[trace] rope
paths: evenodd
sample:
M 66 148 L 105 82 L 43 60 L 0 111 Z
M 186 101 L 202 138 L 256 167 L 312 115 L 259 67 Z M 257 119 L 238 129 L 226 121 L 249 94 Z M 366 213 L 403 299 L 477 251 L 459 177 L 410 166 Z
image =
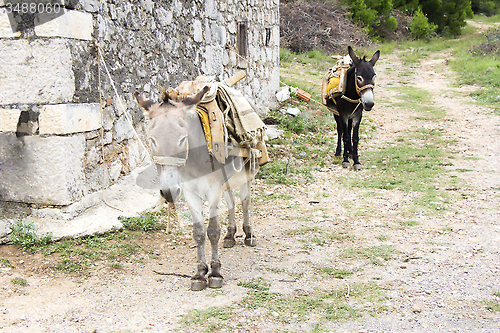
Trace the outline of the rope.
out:
M 151 161 L 153 160 L 150 152 L 143 143 L 135 129 L 132 121 L 126 110 L 115 86 L 114 81 L 111 76 L 106 64 L 103 54 L 103 50 L 100 44 L 101 43 L 96 42 L 96 47 L 98 51 L 98 53 L 103 64 L 115 94 L 119 104 L 121 108 L 121 113 L 124 114 L 126 119 L 129 123 L 136 138 L 140 144 L 143 149 L 147 152 L 147 156 L 149 157 Z M 141 163 L 143 162 L 142 160 Z
M 323 103 L 318 101 L 311 97 L 309 99 L 314 102 L 320 105 L 325 107 L 334 114 L 339 116 L 339 112 L 336 110 L 323 104 Z M 237 57 L 238 57 L 243 60 L 244 60 L 248 63 L 250 63 L 248 59 L 240 55 L 233 47 L 229 47 L 229 49 L 235 53 Z M 279 79 L 274 79 L 272 76 L 271 79 L 276 80 L 281 84 L 291 89 L 291 90 L 298 89 L 295 87 L 293 87 L 285 83 Z
M 105 163 L 104 148 L 104 126 L 103 113 L 104 113 L 102 93 L 101 80 L 101 75 L 100 77 L 101 72 L 100 61 L 98 61 L 98 91 L 100 103 L 99 103 L 101 110 L 101 127 L 100 131 L 101 141 L 101 155 L 103 163 L 104 165 Z M 103 166 L 103 178 L 101 190 L 102 196 L 102 200 L 105 204 L 107 206 L 113 209 L 123 212 L 124 211 L 120 209 L 109 204 L 106 199 L 105 196 L 104 182 L 106 178 L 106 172 L 107 168 Z

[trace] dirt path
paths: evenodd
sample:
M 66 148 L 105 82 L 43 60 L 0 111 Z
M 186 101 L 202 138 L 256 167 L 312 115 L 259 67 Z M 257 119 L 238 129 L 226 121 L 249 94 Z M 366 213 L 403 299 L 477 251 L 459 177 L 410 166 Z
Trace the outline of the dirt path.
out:
M 189 280 L 181 277 L 160 275 L 152 271 L 191 274 L 195 266 L 195 254 L 188 224 L 182 220 L 174 227 L 178 234 L 176 240 L 167 242 L 164 234 L 152 235 L 145 246 L 150 252 L 116 270 L 101 262 L 95 263 L 89 276 L 54 272 L 48 268 L 51 260 L 41 254 L 29 255 L 9 246 L 0 246 L 0 258 L 8 258 L 14 268 L 0 267 L 0 332 L 137 332 L 200 331 L 183 323 L 183 316 L 191 310 L 212 307 L 228 307 L 233 310 L 229 318 L 221 319 L 226 332 L 312 331 L 320 327 L 322 331 L 353 332 L 499 332 L 500 312 L 487 310 L 488 301 L 498 302 L 500 289 L 500 149 L 500 119 L 485 108 L 474 105 L 466 93 L 471 87 L 457 88 L 450 85 L 450 72 L 444 63 L 448 54 L 431 55 L 409 78 L 397 76 L 401 65 L 396 56 L 382 57 L 377 66 L 377 106 L 369 116 L 377 127 L 376 138 L 364 142 L 360 151 L 373 149 L 419 127 L 425 126 L 443 129 L 456 143 L 449 147 L 457 157 L 449 169 L 464 182 L 448 205 L 453 208 L 442 214 L 408 214 L 406 209 L 413 194 L 387 190 L 370 197 L 366 191 L 343 185 L 338 180 L 354 174 L 333 163 L 315 171 L 315 182 L 305 187 L 270 186 L 259 180 L 256 185 L 255 226 L 260 242 L 257 248 L 243 247 L 241 237 L 236 248 L 220 250 L 226 283 L 222 290 L 188 291 Z M 341 290 L 356 308 L 369 308 L 379 301 L 367 300 L 355 305 L 355 285 L 362 283 L 379 285 L 386 298 L 381 303 L 385 309 L 375 316 L 365 315 L 358 319 L 345 322 L 329 322 L 314 326 L 318 319 L 310 312 L 284 319 L 282 313 L 261 306 L 246 307 L 243 300 L 249 295 L 249 289 L 238 283 L 258 280 L 267 282 L 270 292 L 297 299 L 298 295 L 312 294 L 320 290 Z M 414 110 L 393 106 L 398 99 L 395 87 L 405 80 L 430 92 L 435 104 L 446 111 L 445 121 L 428 123 L 415 119 Z M 341 256 L 345 248 L 393 247 L 396 251 L 391 260 L 375 258 L 378 264 L 365 258 Z M 345 279 L 336 279 L 322 273 L 327 268 L 341 269 L 351 273 Z M 24 278 L 30 285 L 22 288 L 10 282 L 16 277 Z M 410 220 L 418 222 L 413 227 L 403 227 L 397 222 Z M 353 177 L 363 177 L 369 171 L 363 170 Z M 366 209 L 368 213 L 360 214 L 359 207 Z

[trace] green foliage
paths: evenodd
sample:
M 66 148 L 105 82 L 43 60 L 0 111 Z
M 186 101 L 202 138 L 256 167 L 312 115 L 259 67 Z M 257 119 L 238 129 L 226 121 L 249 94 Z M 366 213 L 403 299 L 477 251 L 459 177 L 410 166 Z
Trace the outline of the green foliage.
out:
M 424 39 L 428 40 L 438 27 L 434 24 L 429 22 L 427 18 L 420 8 L 414 13 L 413 19 L 410 24 L 409 28 L 411 35 L 414 39 Z
M 210 307 L 203 310 L 192 310 L 185 316 L 184 316 L 182 321 L 184 325 L 198 332 L 205 332 L 209 333 L 219 331 L 226 331 L 230 328 L 225 323 L 230 320 L 233 315 L 234 311 L 231 307 Z
M 458 49 L 454 53 L 454 59 L 450 62 L 451 68 L 458 73 L 458 83 L 463 84 L 474 85 L 482 87 L 471 94 L 476 100 L 496 109 L 498 112 L 500 109 L 500 98 L 498 92 L 500 88 L 500 29 L 489 29 L 484 35 L 482 39 L 471 39 L 466 46 Z
M 165 224 L 161 223 L 155 213 L 150 212 L 145 214 L 138 217 L 125 217 L 121 216 L 118 218 L 125 228 L 129 230 L 136 231 L 153 231 L 163 229 Z
M 353 272 L 349 270 L 329 267 L 322 267 L 320 270 L 321 273 L 334 278 L 339 279 L 343 279 L 353 274 Z
M 10 263 L 9 259 L 5 258 L 0 258 L 0 267 L 11 268 L 15 267 Z
M 12 283 L 23 287 L 29 286 L 29 284 L 25 279 L 18 277 L 16 277 L 11 280 Z
M 11 242 L 10 243 L 24 250 L 32 253 L 36 253 L 40 248 L 48 244 L 53 241 L 52 234 L 48 233 L 41 237 L 38 236 L 36 232 L 36 228 L 32 222 L 25 223 L 17 223 L 12 226 Z
M 471 7 L 472 11 L 476 14 L 482 14 L 488 16 L 492 16 L 496 14 L 498 14 L 500 6 L 500 1 L 498 0 L 493 1 L 489 0 L 471 0 Z
M 372 283 L 362 284 L 353 284 L 346 288 L 335 290 L 330 289 L 326 290 L 316 290 L 313 292 L 295 292 L 289 295 L 285 295 L 278 293 L 269 292 L 269 283 L 260 279 L 256 283 L 253 281 L 244 286 L 250 289 L 248 292 L 248 296 L 244 298 L 243 303 L 247 308 L 254 309 L 262 308 L 268 310 L 269 315 L 282 322 L 287 323 L 298 320 L 306 320 L 310 322 L 312 318 L 317 321 L 315 326 L 320 326 L 328 322 L 343 321 L 359 318 L 365 314 L 374 315 L 387 311 L 384 302 L 388 299 L 377 284 Z M 354 303 L 363 304 L 363 307 L 355 306 Z
M 385 260 L 383 261 L 388 261 L 393 259 L 393 255 L 395 251 L 393 247 L 385 245 L 379 246 L 365 247 L 351 248 L 347 248 L 342 251 L 342 255 L 347 258 L 369 259 L 373 265 L 381 265 L 380 259 Z
M 394 1 L 388 0 L 345 0 L 348 6 L 351 19 L 356 23 L 363 24 L 370 34 L 377 35 L 378 31 L 383 31 L 380 27 L 385 27 L 391 30 L 395 30 L 398 24 L 396 19 L 390 15 L 394 9 L 398 9 L 406 13 L 414 16 L 412 37 L 417 39 L 426 38 L 435 30 L 439 33 L 448 36 L 457 36 L 462 34 L 462 28 L 466 26 L 466 19 L 472 17 L 473 13 L 470 0 L 410 0 L 412 1 L 398 0 Z M 429 23 L 424 18 L 427 16 Z

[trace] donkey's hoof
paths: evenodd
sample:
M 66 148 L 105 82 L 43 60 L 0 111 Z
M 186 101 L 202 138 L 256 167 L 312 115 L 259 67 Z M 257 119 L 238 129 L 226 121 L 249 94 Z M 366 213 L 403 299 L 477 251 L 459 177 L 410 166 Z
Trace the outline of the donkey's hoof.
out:
M 350 167 L 350 163 L 348 162 L 343 162 L 342 165 L 343 168 L 349 168 Z
M 245 238 L 244 243 L 246 246 L 253 247 L 257 246 L 257 239 L 254 237 L 248 237 L 250 238 Z
M 222 277 L 218 277 L 212 276 L 214 277 L 209 277 L 208 282 L 208 287 L 211 288 L 221 288 L 223 285 L 223 279 Z
M 205 280 L 193 279 L 191 281 L 191 290 L 194 291 L 199 291 L 203 290 L 207 287 L 207 283 Z
M 354 164 L 353 167 L 354 170 L 357 171 L 361 170 L 362 169 L 362 165 L 360 164 Z
M 235 246 L 236 242 L 234 238 L 224 238 L 223 245 L 224 248 L 231 248 Z

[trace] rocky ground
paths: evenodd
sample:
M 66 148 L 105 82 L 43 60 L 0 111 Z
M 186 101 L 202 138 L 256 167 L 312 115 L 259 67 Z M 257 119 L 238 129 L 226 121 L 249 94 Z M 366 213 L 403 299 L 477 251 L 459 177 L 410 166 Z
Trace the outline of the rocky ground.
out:
M 221 249 L 225 286 L 219 290 L 189 291 L 189 279 L 178 275 L 163 275 L 158 273 L 192 274 L 195 267 L 195 252 L 188 221 L 181 218 L 173 225 L 175 237 L 162 232 L 135 241 L 144 249 L 144 253 L 123 263 L 120 269 L 112 268 L 103 261 L 95 261 L 88 274 L 64 273 L 49 269 L 55 258 L 40 253 L 32 255 L 6 245 L 0 247 L 0 258 L 7 258 L 13 267 L 0 267 L 0 332 L 152 332 L 216 330 L 198 323 L 194 326 L 185 322 L 185 315 L 191 311 L 212 308 L 232 309 L 218 330 L 234 332 L 332 331 L 341 332 L 498 332 L 500 325 L 499 301 L 500 297 L 500 150 L 500 118 L 486 107 L 476 105 L 467 95 L 475 87 L 456 87 L 452 85 L 452 74 L 446 64 L 449 53 L 431 54 L 408 76 L 399 76 L 402 63 L 397 55 L 382 55 L 377 65 L 376 107 L 364 118 L 373 120 L 376 135 L 362 139 L 361 153 L 378 147 L 418 128 L 439 128 L 455 143 L 449 148 L 455 157 L 448 169 L 463 185 L 449 189 L 451 198 L 444 213 L 417 212 L 407 215 L 414 194 L 385 189 L 370 197 L 368 191 L 342 184 L 339 180 L 369 175 L 370 165 L 357 173 L 330 162 L 314 172 L 315 181 L 305 186 L 269 185 L 258 179 L 254 191 L 254 227 L 260 243 L 256 248 L 244 247 L 242 237 L 234 249 Z M 292 298 L 331 289 L 341 294 L 354 307 L 370 309 L 380 305 L 376 313 L 368 312 L 362 317 L 345 321 L 320 321 L 314 311 L 284 319 L 281 312 L 261 306 L 247 307 L 250 290 L 243 284 L 257 280 L 268 282 L 269 291 Z M 434 105 L 445 111 L 444 121 L 430 123 L 414 116 L 420 113 L 403 104 L 394 88 L 406 83 L 430 92 Z M 375 247 L 395 249 L 391 257 L 370 259 L 360 256 L 345 256 L 343 250 Z M 383 296 L 382 301 L 366 299 L 355 304 L 355 286 L 362 283 L 377 285 Z M 343 279 L 336 279 L 321 273 L 325 267 L 346 270 L 352 273 Z M 17 277 L 26 280 L 29 285 L 21 286 L 11 282 Z M 415 222 L 406 228 L 401 222 Z

